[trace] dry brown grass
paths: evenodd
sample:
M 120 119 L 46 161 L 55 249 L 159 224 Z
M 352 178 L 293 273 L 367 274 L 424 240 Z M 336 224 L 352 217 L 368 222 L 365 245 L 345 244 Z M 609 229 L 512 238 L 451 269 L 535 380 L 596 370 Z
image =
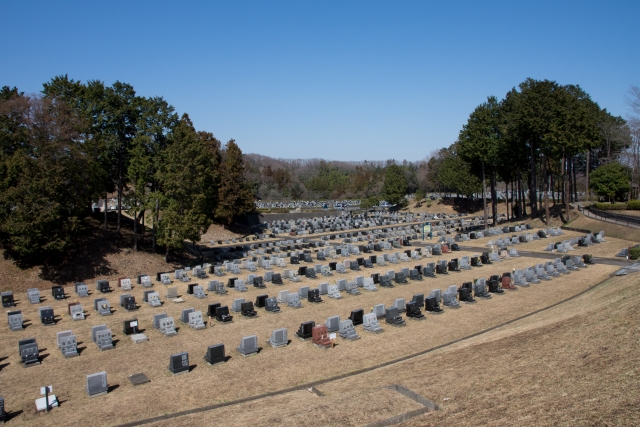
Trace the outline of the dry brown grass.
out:
M 293 334 L 301 322 L 314 319 L 319 324 L 331 315 L 348 316 L 351 309 L 364 308 L 366 312 L 376 303 L 391 304 L 395 298 L 403 297 L 409 300 L 414 293 L 427 293 L 432 289 L 510 270 L 517 266 L 531 265 L 538 260 L 519 258 L 491 266 L 412 283 L 357 296 L 347 296 L 338 301 L 329 299 L 316 306 L 305 302 L 301 310 L 286 308 L 279 314 L 269 314 L 260 309 L 257 320 L 235 316 L 233 324 L 214 326 L 203 331 L 194 331 L 182 324 L 178 336 L 166 338 L 150 327 L 153 313 L 166 312 L 178 319 L 182 308 L 192 307 L 205 312 L 207 303 L 218 301 L 228 305 L 239 296 L 253 301 L 256 295 L 265 292 L 253 289 L 241 294 L 233 291 L 223 298 L 212 295 L 205 301 L 185 296 L 185 304 L 166 302 L 162 308 L 153 309 L 145 305 L 135 314 L 127 313 L 117 307 L 112 317 L 99 317 L 89 306 L 96 295 L 82 301 L 90 316 L 84 321 L 74 322 L 64 315 L 56 326 L 46 327 L 39 324 L 36 306 L 29 305 L 22 296 L 18 307 L 33 324 L 23 331 L 10 333 L 5 323 L 0 328 L 0 347 L 8 365 L 0 373 L 8 409 L 25 411 L 11 422 L 17 425 L 38 422 L 44 425 L 85 425 L 89 419 L 101 419 L 108 425 L 159 415 L 279 389 L 352 371 L 416 352 L 481 330 L 563 299 L 606 277 L 615 268 L 601 265 L 545 283 L 516 291 L 457 310 L 448 310 L 443 316 L 430 316 L 423 322 L 410 321 L 406 328 L 397 329 L 382 324 L 386 331 L 379 335 L 369 335 L 357 327 L 362 339 L 355 342 L 339 340 L 336 348 L 326 351 L 316 349 L 310 343 L 297 340 Z M 41 366 L 24 369 L 18 363 L 16 340 L 34 336 L 47 355 Z M 47 416 L 32 414 L 32 408 L 39 386 L 51 383 L 62 402 L 62 407 Z M 106 396 L 90 400 L 83 391 L 85 374 L 107 370 L 110 385 L 119 387 Z M 56 348 L 54 333 L 71 328 L 81 342 L 82 354 L 78 358 L 64 359 Z M 91 325 L 109 324 L 118 341 L 115 350 L 100 352 L 90 340 Z M 169 354 L 188 350 L 191 363 L 197 365 L 192 373 L 174 377 L 167 370 Z M 120 332 L 123 319 L 138 317 L 151 341 L 135 345 Z M 223 341 L 232 359 L 222 366 L 210 367 L 202 361 L 206 346 Z M 234 351 L 242 336 L 257 334 L 263 350 L 256 357 L 244 358 Z M 287 326 L 292 343 L 286 348 L 272 349 L 265 342 L 272 330 Z M 126 376 L 142 371 L 150 377 L 151 383 L 135 388 L 129 384 Z M 295 292 L 299 287 L 325 281 L 320 278 L 314 281 L 305 279 L 299 284 L 288 283 L 281 287 Z M 58 314 L 65 313 L 64 302 L 52 301 L 50 297 L 43 303 L 52 305 Z M 132 292 L 140 303 L 143 289 L 138 285 Z M 281 288 L 270 284 L 265 293 L 275 295 Z M 374 418 L 388 416 L 381 405 Z M 115 307 L 120 290 L 109 297 Z M 180 291 L 185 293 L 186 285 L 178 284 Z M 386 272 L 386 266 L 372 271 Z M 332 418 L 329 423 L 340 423 Z
M 471 426 L 485 425 L 500 426 L 602 426 L 606 425 L 637 426 L 640 422 L 638 377 L 640 373 L 640 347 L 638 339 L 640 324 L 637 275 L 610 280 L 605 284 L 571 301 L 482 335 L 407 361 L 319 386 L 325 397 L 319 397 L 300 391 L 258 401 L 178 418 L 155 424 L 159 426 L 184 426 L 201 424 L 213 419 L 232 420 L 239 425 L 262 426 L 285 423 L 310 426 L 339 425 L 361 425 L 406 412 L 406 408 L 398 406 L 384 414 L 388 404 L 404 397 L 378 394 L 377 387 L 399 383 L 440 405 L 440 410 L 423 415 L 401 424 L 405 426 L 438 426 L 442 425 Z
M 363 308 L 367 313 L 375 303 L 391 304 L 396 297 L 410 300 L 412 295 L 440 288 L 534 264 L 542 261 L 524 256 L 485 267 L 416 282 L 355 296 L 344 295 L 342 300 L 325 299 L 325 303 L 314 305 L 304 301 L 302 309 L 283 308 L 280 314 L 269 314 L 260 309 L 257 320 L 235 316 L 233 324 L 213 326 L 202 331 L 194 331 L 177 321 L 183 308 L 192 307 L 205 312 L 208 303 L 219 302 L 231 306 L 233 299 L 241 297 L 253 301 L 260 292 L 275 296 L 281 288 L 295 291 L 303 285 L 314 287 L 325 281 L 331 283 L 339 277 L 352 277 L 435 261 L 437 257 L 338 275 L 277 286 L 269 284 L 266 290 L 251 289 L 245 293 L 233 292 L 221 297 L 212 294 L 204 301 L 185 295 L 183 305 L 165 301 L 163 308 L 154 309 L 144 305 L 136 313 L 128 313 L 118 307 L 120 289 L 107 296 L 115 310 L 111 317 L 100 317 L 92 310 L 94 295 L 81 301 L 89 315 L 86 320 L 75 322 L 63 315 L 55 326 L 43 327 L 37 317 L 37 306 L 28 303 L 24 292 L 17 293 L 18 307 L 32 324 L 22 331 L 10 332 L 5 321 L 0 327 L 0 379 L 7 410 L 24 411 L 11 421 L 12 425 L 85 425 L 89 423 L 112 425 L 222 402 L 319 380 L 379 364 L 463 337 L 557 302 L 607 277 L 616 267 L 599 265 L 545 282 L 455 310 L 449 309 L 441 316 L 428 315 L 425 321 L 408 321 L 407 327 L 398 329 L 380 323 L 386 332 L 372 336 L 358 327 L 362 340 L 351 342 L 338 339 L 336 348 L 324 351 L 294 337 L 294 333 L 301 322 L 313 320 L 321 324 L 330 315 L 348 316 L 351 310 Z M 233 416 L 239 425 L 251 424 L 260 416 L 259 424 L 291 422 L 295 424 L 340 425 L 361 425 L 417 408 L 413 402 L 388 390 L 377 390 L 379 386 L 400 382 L 406 375 L 396 371 L 385 378 L 362 376 L 365 386 L 358 386 L 351 394 L 348 389 L 320 398 L 305 392 L 297 392 L 241 406 L 215 411 L 215 416 Z M 42 349 L 43 365 L 25 369 L 18 363 L 17 340 L 34 336 Z M 38 388 L 50 383 L 63 405 L 48 415 L 33 413 L 33 400 L 38 397 Z M 115 388 L 106 396 L 90 399 L 83 390 L 86 375 L 103 370 L 108 373 L 109 384 Z M 56 332 L 72 329 L 80 342 L 81 356 L 65 360 L 55 346 Z M 104 323 L 111 327 L 117 341 L 115 350 L 100 352 L 90 339 L 90 327 Z M 177 336 L 166 338 L 150 326 L 154 313 L 166 312 L 175 318 L 180 330 Z M 194 371 L 174 378 L 167 369 L 169 354 L 188 350 Z M 202 359 L 207 345 L 223 342 L 231 358 L 225 365 L 210 367 Z M 121 333 L 123 319 L 138 318 L 150 341 L 136 345 Z M 234 351 L 242 336 L 257 334 L 262 351 L 256 357 L 244 358 Z M 287 348 L 273 349 L 265 343 L 272 330 L 287 326 L 291 343 Z M 437 373 L 430 362 L 420 368 L 419 382 L 430 384 Z M 135 388 L 129 382 L 126 376 L 143 371 L 152 382 Z M 187 425 L 193 420 L 208 420 L 213 412 L 169 421 L 165 425 Z M 55 301 L 46 293 L 43 305 L 52 305 L 59 316 L 66 312 L 66 302 Z M 608 252 L 624 242 L 609 239 L 605 243 L 588 248 Z M 406 381 L 406 385 L 430 399 L 440 396 Z M 532 250 L 539 241 L 516 246 L 521 253 Z M 137 285 L 132 293 L 141 305 L 143 288 Z M 446 259 L 474 253 L 463 251 L 439 257 Z M 483 246 L 490 238 L 468 242 L 475 246 Z M 143 272 L 150 273 L 162 269 L 149 264 Z M 174 283 L 182 294 L 186 293 L 186 284 Z M 153 286 L 164 297 L 164 286 L 157 284 Z

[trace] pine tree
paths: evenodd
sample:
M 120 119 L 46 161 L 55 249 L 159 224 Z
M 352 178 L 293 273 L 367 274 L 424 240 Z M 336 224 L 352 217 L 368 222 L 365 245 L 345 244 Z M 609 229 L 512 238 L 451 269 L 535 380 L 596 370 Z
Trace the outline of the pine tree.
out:
M 242 152 L 233 139 L 225 144 L 222 179 L 219 191 L 218 202 L 216 213 L 216 218 L 227 226 L 232 224 L 236 219 L 254 210 L 254 197 L 249 184 L 244 175 L 245 169 Z
M 169 140 L 168 146 L 164 153 L 161 166 L 158 172 L 158 179 L 162 187 L 161 210 L 159 224 L 158 243 L 166 247 L 165 258 L 167 258 L 170 249 L 182 249 L 184 240 L 189 240 L 194 243 L 198 242 L 211 223 L 211 213 L 215 207 L 215 196 L 218 189 L 215 187 L 214 166 L 207 145 L 196 132 L 187 114 L 184 114 L 180 120 Z

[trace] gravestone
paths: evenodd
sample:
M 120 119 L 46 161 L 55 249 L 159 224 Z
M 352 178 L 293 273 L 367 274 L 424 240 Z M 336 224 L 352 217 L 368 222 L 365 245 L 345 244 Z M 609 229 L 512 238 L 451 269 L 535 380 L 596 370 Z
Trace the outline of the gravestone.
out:
M 339 327 L 339 335 L 343 338 L 350 340 L 356 340 L 361 338 L 356 332 L 351 319 L 341 320 Z
M 201 311 L 197 311 L 189 313 L 188 318 L 188 323 L 191 328 L 196 330 L 205 329 L 207 325 L 203 322 L 202 313 Z
M 272 332 L 271 336 L 267 341 L 272 347 L 276 348 L 283 347 L 288 345 L 288 336 L 286 328 L 281 328 L 273 331 Z
M 123 323 L 123 333 L 126 335 L 130 335 L 138 333 L 138 319 L 128 319 L 130 320 L 125 320 Z
M 244 304 L 245 300 L 244 298 L 233 299 L 231 310 L 233 312 L 240 313 L 242 304 L 243 302 Z
M 377 317 L 375 313 L 368 313 L 363 316 L 363 326 L 364 330 L 370 332 L 375 333 L 379 333 L 384 331 L 380 326 L 378 322 Z
M 307 340 L 312 338 L 312 330 L 314 326 L 315 328 L 315 322 L 313 321 L 308 321 L 301 323 L 297 332 L 296 331 L 296 336 L 301 339 L 303 340 Z
M 168 314 L 164 313 L 159 313 L 161 314 L 155 314 L 153 317 L 153 322 L 152 324 L 154 328 L 159 330 L 160 328 L 160 320 L 166 318 Z
M 221 306 L 216 309 L 216 320 L 223 323 L 227 323 L 232 322 L 233 316 L 229 314 L 229 310 L 227 306 Z
M 170 361 L 168 369 L 171 373 L 175 375 L 184 373 L 189 372 L 190 367 L 189 366 L 189 360 L 187 352 L 183 352 L 179 353 L 170 355 Z
M 112 335 L 111 330 L 108 329 L 104 330 L 100 330 L 95 332 L 95 342 L 98 347 L 101 351 L 106 350 L 112 349 L 114 348 L 112 340 Z
M 398 311 L 399 312 L 404 312 L 406 308 L 405 309 L 406 304 L 406 300 L 403 298 L 398 298 L 400 299 L 396 299 L 393 304 L 392 307 L 395 307 Z
M 287 297 L 287 304 L 289 307 L 296 308 L 301 308 L 302 306 L 299 296 L 296 292 L 295 294 L 288 294 Z
M 272 313 L 276 313 L 280 312 L 280 308 L 275 297 L 270 297 L 265 300 L 265 310 L 268 312 Z
M 202 286 L 195 286 L 193 289 L 193 293 L 194 297 L 199 299 L 203 299 L 207 297 Z
M 308 286 L 304 286 L 300 288 L 299 287 L 298 294 L 300 297 L 301 298 L 307 298 L 308 296 L 309 288 Z
M 214 365 L 222 363 L 226 361 L 224 344 L 220 343 L 218 344 L 212 345 L 208 347 L 205 355 L 204 360 L 210 365 Z
M 257 313 L 254 309 L 253 303 L 250 301 L 246 302 L 241 303 L 241 314 L 246 317 L 253 318 L 257 317 Z
M 252 335 L 250 336 L 246 336 L 242 338 L 240 344 L 237 349 L 238 352 L 244 356 L 249 356 L 255 354 L 257 354 L 259 349 L 258 346 L 257 335 Z
M 181 314 L 180 321 L 185 324 L 188 324 L 189 322 L 189 314 L 194 312 L 196 310 L 193 308 L 184 308 L 186 309 L 182 309 Z
M 119 282 L 122 289 L 123 290 L 127 291 L 132 289 L 131 282 L 132 281 L 128 278 L 123 278 L 125 279 L 120 279 L 120 281 Z
M 94 374 L 86 375 L 86 383 L 85 390 L 89 397 L 95 397 L 107 394 L 108 391 L 107 376 L 106 372 L 102 371 Z
M 415 301 L 410 301 L 412 302 L 407 303 L 405 307 L 406 311 L 406 316 L 411 319 L 418 320 L 424 320 L 425 318 L 424 313 L 423 315 L 420 309 L 422 307 L 418 305 Z
M 376 316 L 378 318 L 384 317 L 385 315 L 385 305 L 383 304 L 377 304 L 373 306 L 372 311 Z
M 22 314 L 20 310 L 15 310 L 17 311 L 11 311 L 7 312 L 8 320 L 8 324 L 11 331 L 22 330 L 23 328 L 23 319 Z
M 85 318 L 83 308 L 81 304 L 75 304 L 69 307 L 71 317 L 74 321 L 77 320 L 84 320 Z
M 312 330 L 312 341 L 313 345 L 322 348 L 328 348 L 332 346 L 332 342 L 330 338 L 329 339 L 328 328 L 324 325 L 317 325 Z
M 97 309 L 98 313 L 102 316 L 109 316 L 112 314 L 111 310 L 110 303 L 108 300 L 104 299 L 98 303 Z
M 76 336 L 72 333 L 58 338 L 58 346 L 63 356 L 63 357 L 67 358 L 74 357 L 78 356 L 77 347 L 77 343 Z
M 160 296 L 158 292 L 152 292 L 147 295 L 148 305 L 152 307 L 161 307 L 162 303 L 160 299 Z
M 172 336 L 177 334 L 177 332 L 175 328 L 174 318 L 172 317 L 165 317 L 159 320 L 159 328 L 163 335 L 168 336 Z
M 407 323 L 402 318 L 399 313 L 398 308 L 394 306 L 392 306 L 385 310 L 385 322 L 394 326 L 403 326 Z
M 63 286 L 53 286 L 52 289 L 52 296 L 57 300 L 64 300 L 65 298 L 65 293 L 63 288 L 61 287 Z
M 42 324 L 47 326 L 56 324 L 54 310 L 50 306 L 47 306 L 39 308 L 39 312 L 40 318 Z
M 359 325 L 363 323 L 364 310 L 362 309 L 356 309 L 358 310 L 352 310 L 349 319 L 353 322 L 351 323 L 355 326 Z
M 342 296 L 337 285 L 332 285 L 328 286 L 328 294 L 327 292 L 328 297 L 336 299 L 338 299 L 342 298 Z
M 37 344 L 35 338 L 26 338 L 18 341 L 19 350 L 19 354 L 21 358 L 21 363 L 23 363 L 25 367 L 35 366 L 40 364 L 39 355 L 39 349 Z
M 41 299 L 39 289 L 35 288 L 32 288 L 27 290 L 27 292 L 28 298 L 31 304 L 39 304 Z

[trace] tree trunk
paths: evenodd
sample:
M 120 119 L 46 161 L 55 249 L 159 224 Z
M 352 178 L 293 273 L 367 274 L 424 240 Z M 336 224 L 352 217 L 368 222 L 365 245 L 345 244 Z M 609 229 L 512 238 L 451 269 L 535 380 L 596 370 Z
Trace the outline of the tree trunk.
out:
M 487 230 L 487 213 L 486 194 L 486 190 L 485 169 L 485 164 L 483 160 L 482 163 L 482 174 L 483 194 L 483 198 L 484 218 L 484 230 Z
M 138 217 L 136 213 L 134 213 L 133 218 L 134 222 L 133 227 L 134 240 L 134 244 L 133 248 L 134 252 L 137 252 L 137 240 L 138 236 L 137 233 L 137 229 Z
M 573 181 L 574 194 L 575 198 L 574 196 L 575 203 L 579 201 L 578 197 L 577 184 L 577 175 L 575 163 L 576 156 L 574 156 L 572 160 Z
M 122 180 L 123 182 L 122 175 L 122 148 L 119 149 L 118 160 L 118 205 L 117 228 L 117 232 L 120 233 L 121 229 L 121 210 L 122 206 L 121 202 L 122 198 Z
M 154 208 L 153 214 L 152 235 L 152 250 L 151 248 L 152 253 L 155 253 L 156 249 L 156 229 L 158 221 L 159 202 L 156 199 L 156 204 Z
M 544 191 L 545 205 L 545 223 L 548 227 L 550 221 L 548 193 L 549 191 L 549 178 L 547 174 L 547 160 L 546 155 L 543 158 L 543 174 L 545 187 Z
M 548 175 L 550 175 L 550 179 L 551 185 L 550 183 L 551 188 L 553 203 L 554 205 L 557 204 L 556 197 L 556 191 L 554 178 L 554 174 L 552 172 Z
M 491 171 L 491 175 L 490 180 L 491 188 L 492 208 L 493 226 L 496 226 L 497 222 L 497 205 L 496 182 L 496 173 L 495 168 L 496 167 L 492 166 Z
M 565 153 L 563 152 L 562 162 L 563 160 L 562 169 L 563 193 L 566 215 L 566 221 L 569 221 L 570 212 L 569 189 L 569 181 L 567 178 L 567 171 L 568 167 L 567 166 L 568 160 L 565 156 Z
M 507 220 L 510 220 L 511 218 L 509 212 L 510 214 L 510 209 L 509 202 L 510 198 L 509 197 L 509 183 L 507 180 L 505 183 L 505 188 L 506 188 L 505 192 L 506 206 L 506 212 Z
M 589 196 L 590 199 L 591 197 L 591 192 L 589 186 L 589 172 L 590 154 L 591 149 L 587 151 L 586 162 L 586 189 L 585 194 Z
M 107 229 L 108 221 L 108 205 L 107 192 L 105 192 L 104 207 L 104 227 L 105 231 Z
M 538 212 L 537 199 L 537 182 L 536 161 L 535 152 L 536 152 L 533 142 L 530 145 L 530 169 L 529 190 L 530 194 L 529 195 L 532 216 L 536 216 Z
M 146 215 L 145 214 L 145 210 L 142 210 L 141 217 L 142 215 L 142 227 L 141 240 L 141 244 L 143 244 L 144 240 L 146 224 L 145 226 L 145 219 Z
M 522 179 L 522 171 L 519 171 L 518 176 L 518 189 L 520 193 L 519 197 L 520 203 L 520 217 L 526 216 L 526 205 L 525 190 L 523 186 Z

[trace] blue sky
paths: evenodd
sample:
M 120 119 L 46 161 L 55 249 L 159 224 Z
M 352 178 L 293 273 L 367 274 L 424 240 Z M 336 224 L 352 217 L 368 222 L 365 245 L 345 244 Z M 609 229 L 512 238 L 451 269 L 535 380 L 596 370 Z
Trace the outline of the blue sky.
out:
M 31 93 L 40 91 L 44 82 L 61 73 L 79 81 L 100 80 L 109 85 L 118 80 L 133 85 L 140 96 L 163 96 L 181 114 L 187 112 L 198 130 L 210 131 L 224 142 L 233 137 L 244 152 L 287 158 L 322 158 L 336 160 L 420 160 L 433 151 L 452 143 L 473 109 L 490 95 L 500 97 L 528 77 L 581 85 L 600 106 L 619 116 L 627 113 L 624 97 L 630 85 L 640 85 L 640 38 L 635 21 L 640 14 L 640 1 L 341 1 L 122 1 L 42 2 L 6 0 L 0 4 L 0 36 L 3 42 L 0 83 Z

